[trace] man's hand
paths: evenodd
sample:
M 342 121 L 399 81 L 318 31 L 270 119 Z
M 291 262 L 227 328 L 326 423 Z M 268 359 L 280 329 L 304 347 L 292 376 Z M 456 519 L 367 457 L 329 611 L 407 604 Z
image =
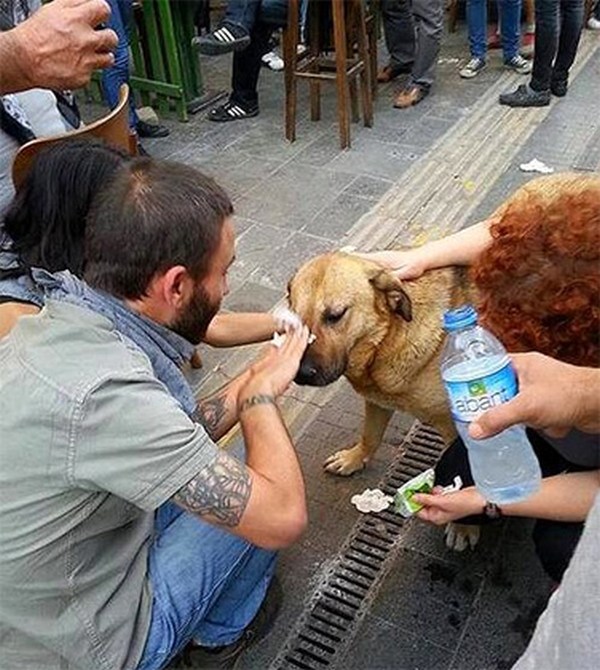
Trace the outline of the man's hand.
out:
M 109 18 L 110 10 L 105 0 L 55 0 L 44 6 L 27 20 L 1 36 L 0 53 L 0 93 L 13 92 L 37 87 L 63 89 L 80 87 L 88 84 L 93 69 L 108 67 L 115 63 L 112 51 L 117 47 L 118 37 L 111 29 L 95 29 Z
M 284 393 L 296 375 L 304 352 L 308 343 L 309 332 L 307 327 L 303 326 L 302 328 L 288 331 L 280 348 L 269 344 L 264 355 L 250 367 L 250 379 L 240 391 L 238 403 L 240 407 L 243 401 L 253 396 L 264 395 L 276 398 Z
M 560 362 L 538 353 L 512 354 L 511 359 L 519 379 L 519 392 L 513 399 L 486 412 L 470 425 L 469 432 L 474 439 L 481 439 L 494 435 L 514 424 L 521 423 L 543 430 L 553 437 L 562 437 L 573 427 L 589 433 L 600 432 L 600 370 L 575 366 Z

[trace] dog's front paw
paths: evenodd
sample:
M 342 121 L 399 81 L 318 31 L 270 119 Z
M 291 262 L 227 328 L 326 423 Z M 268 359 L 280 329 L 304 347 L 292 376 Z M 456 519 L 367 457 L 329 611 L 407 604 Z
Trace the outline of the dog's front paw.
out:
M 366 464 L 366 460 L 360 443 L 349 449 L 341 450 L 333 454 L 327 458 L 324 464 L 325 470 L 330 473 L 344 476 L 348 476 L 355 472 L 364 468 Z
M 476 525 L 457 524 L 452 522 L 447 524 L 445 528 L 446 546 L 453 551 L 462 552 L 469 546 L 472 550 L 477 544 L 480 537 L 480 526 Z

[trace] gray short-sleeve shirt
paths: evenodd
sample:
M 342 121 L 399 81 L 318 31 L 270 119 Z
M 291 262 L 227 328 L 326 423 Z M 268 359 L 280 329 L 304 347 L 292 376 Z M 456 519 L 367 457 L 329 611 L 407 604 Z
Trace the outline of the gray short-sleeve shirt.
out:
M 147 573 L 147 553 L 153 530 L 154 510 L 216 457 L 217 449 L 202 427 L 192 421 L 153 374 L 149 360 L 133 343 L 117 334 L 108 320 L 86 309 L 50 301 L 38 316 L 22 317 L 9 336 L 0 341 L 0 645 L 3 668 L 70 668 L 101 669 L 135 668 L 142 651 L 150 620 L 151 596 Z

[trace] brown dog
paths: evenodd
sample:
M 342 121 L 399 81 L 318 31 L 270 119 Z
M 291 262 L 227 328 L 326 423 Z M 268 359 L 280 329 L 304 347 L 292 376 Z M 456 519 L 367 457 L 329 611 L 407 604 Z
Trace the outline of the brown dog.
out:
M 327 471 L 341 475 L 348 475 L 365 467 L 378 447 L 394 410 L 406 411 L 436 428 L 448 444 L 456 435 L 440 377 L 440 355 L 444 340 L 442 316 L 445 310 L 471 301 L 473 292 L 461 267 L 430 271 L 415 281 L 403 282 L 374 263 L 349 254 L 335 252 L 316 257 L 299 269 L 289 284 L 290 305 L 310 328 L 316 339 L 307 349 L 296 379 L 297 383 L 319 386 L 329 384 L 344 375 L 367 403 L 362 439 L 351 448 L 339 451 L 328 458 L 325 464 Z

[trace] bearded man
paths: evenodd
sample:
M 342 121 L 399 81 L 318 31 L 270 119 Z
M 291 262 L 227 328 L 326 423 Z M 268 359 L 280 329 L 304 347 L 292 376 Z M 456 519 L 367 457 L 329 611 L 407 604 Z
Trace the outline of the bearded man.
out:
M 303 531 L 307 518 L 303 480 L 293 446 L 275 402 L 294 377 L 309 337 L 306 328 L 288 334 L 282 348 L 271 347 L 265 356 L 208 401 L 197 403 L 180 367 L 190 357 L 228 290 L 227 272 L 234 259 L 233 205 L 222 189 L 198 171 L 182 165 L 137 159 L 123 167 L 93 204 L 87 224 L 85 283 L 66 273 L 46 276 L 46 306 L 37 314 L 21 317 L 0 344 L 1 453 L 4 466 L 0 475 L 0 635 L 4 668 L 159 669 L 181 652 L 179 666 L 231 667 L 244 648 L 266 630 L 277 608 L 276 588 L 268 591 L 275 568 L 276 549 L 290 545 Z M 246 463 L 219 449 L 214 442 L 239 419 L 246 447 Z

